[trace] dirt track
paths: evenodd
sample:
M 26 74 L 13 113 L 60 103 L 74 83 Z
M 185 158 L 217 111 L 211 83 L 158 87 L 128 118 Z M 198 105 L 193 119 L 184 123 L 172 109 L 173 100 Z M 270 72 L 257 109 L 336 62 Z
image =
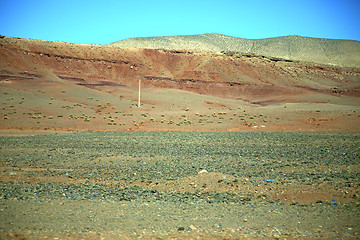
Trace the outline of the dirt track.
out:
M 188 239 L 195 238 L 270 238 L 344 238 L 359 237 L 360 232 L 359 217 L 359 134 L 265 133 L 193 133 L 139 132 L 90 132 L 86 133 L 66 133 L 40 136 L 2 137 L 0 153 L 1 165 L 1 213 L 0 224 L 3 236 L 11 239 L 22 236 L 32 239 L 43 237 L 110 239 L 115 238 L 158 237 L 166 239 L 173 237 Z M 204 169 L 208 171 L 199 174 Z

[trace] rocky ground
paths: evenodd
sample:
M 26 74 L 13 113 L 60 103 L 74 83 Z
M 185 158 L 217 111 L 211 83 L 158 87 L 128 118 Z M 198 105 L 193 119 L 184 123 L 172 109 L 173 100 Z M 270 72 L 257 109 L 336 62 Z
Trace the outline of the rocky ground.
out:
M 359 134 L 317 133 L 259 133 L 129 132 L 84 132 L 80 133 L 61 133 L 48 135 L 0 137 L 0 237 L 6 239 L 130 239 L 134 238 L 153 239 L 219 239 L 268 238 L 295 239 L 299 238 L 314 239 L 352 239 L 360 237 L 359 150 Z

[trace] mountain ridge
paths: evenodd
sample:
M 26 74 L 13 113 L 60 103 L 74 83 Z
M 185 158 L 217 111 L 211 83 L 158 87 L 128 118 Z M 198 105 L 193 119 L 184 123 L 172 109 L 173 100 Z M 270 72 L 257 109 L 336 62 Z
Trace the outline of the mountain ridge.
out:
M 341 40 L 320 38 L 304 37 L 296 35 L 292 35 L 269 38 L 255 39 L 238 38 L 216 33 L 208 33 L 196 35 L 181 35 L 165 37 L 147 37 L 131 38 L 107 44 L 107 46 L 126 48 L 170 49 L 175 50 L 193 50 L 213 52 L 229 51 L 245 53 L 249 53 L 298 61 L 306 61 L 333 66 L 346 67 L 351 67 L 360 68 L 360 42 L 353 40 Z

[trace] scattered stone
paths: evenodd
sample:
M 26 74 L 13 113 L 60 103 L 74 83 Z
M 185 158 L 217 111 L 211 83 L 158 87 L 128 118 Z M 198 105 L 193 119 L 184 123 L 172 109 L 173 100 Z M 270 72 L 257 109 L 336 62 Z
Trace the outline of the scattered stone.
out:
M 197 230 L 197 229 L 194 225 L 190 225 L 189 228 L 193 231 Z
M 274 234 L 273 237 L 275 239 L 280 239 L 280 235 L 278 234 Z
M 213 226 L 217 229 L 222 229 L 222 225 L 220 224 L 216 224 Z
M 80 146 L 81 141 L 75 141 L 74 135 L 68 134 L 59 138 L 60 149 L 64 149 L 65 153 L 55 159 L 44 158 L 40 150 L 31 161 L 21 155 L 10 164 L 22 166 L 28 165 L 38 169 L 44 160 L 44 165 L 51 164 L 61 168 L 53 170 L 32 171 L 28 173 L 11 170 L 3 171 L 3 176 L 18 172 L 23 177 L 29 176 L 33 179 L 38 176 L 45 176 L 46 181 L 6 181 L 0 182 L 0 195 L 2 216 L 12 216 L 13 212 L 6 208 L 15 204 L 34 204 L 34 207 L 21 211 L 16 215 L 19 220 L 23 212 L 30 220 L 37 211 L 44 213 L 42 206 L 49 205 L 49 209 L 56 209 L 57 213 L 53 215 L 39 214 L 41 220 L 56 216 L 59 224 L 67 218 L 74 222 L 78 220 L 77 211 L 89 225 L 89 229 L 81 227 L 61 226 L 64 231 L 78 232 L 84 234 L 90 231 L 94 235 L 101 232 L 100 225 L 106 222 L 115 226 L 132 214 L 137 221 L 141 222 L 141 227 L 150 229 L 155 224 L 162 224 L 165 233 L 178 230 L 177 234 L 187 233 L 191 234 L 220 233 L 239 233 L 249 234 L 249 238 L 262 235 L 274 239 L 284 239 L 289 231 L 293 238 L 304 236 L 307 229 L 311 229 L 313 223 L 311 219 L 315 216 L 316 221 L 330 223 L 326 229 L 316 228 L 313 237 L 338 238 L 340 232 L 330 230 L 333 224 L 342 229 L 344 236 L 357 237 L 355 228 L 345 216 L 353 217 L 359 205 L 352 198 L 348 201 L 337 196 L 336 201 L 326 198 L 315 202 L 324 204 L 304 204 L 300 199 L 286 199 L 286 204 L 281 201 L 262 201 L 267 195 L 272 196 L 269 191 L 279 191 L 286 196 L 286 190 L 292 187 L 292 183 L 296 183 L 301 187 L 307 173 L 307 163 L 303 167 L 298 160 L 308 153 L 298 152 L 295 147 L 290 148 L 292 152 L 284 153 L 284 161 L 262 162 L 261 155 L 255 162 L 255 156 L 252 150 L 248 150 L 244 147 L 233 150 L 229 147 L 225 151 L 241 152 L 244 157 L 241 161 L 242 166 L 237 169 L 238 162 L 227 161 L 225 165 L 220 161 L 206 162 L 206 157 L 198 162 L 185 162 L 184 165 L 169 173 L 168 168 L 178 163 L 178 152 L 163 152 L 170 159 L 167 163 L 140 164 L 132 159 L 118 166 L 114 163 L 108 165 L 98 164 L 95 159 L 104 157 L 107 152 L 120 147 L 113 142 L 119 132 L 108 140 L 104 138 L 104 147 L 96 148 L 87 154 L 89 142 Z M 316 172 L 320 176 L 327 176 L 336 183 L 354 182 L 353 186 L 344 185 L 349 197 L 358 198 L 359 194 L 354 190 L 358 176 L 352 172 Z M 1 154 L 11 156 L 12 152 L 6 153 L 13 145 L 20 146 L 33 142 L 31 137 L 27 137 L 25 142 L 2 141 Z M 194 170 L 204 166 L 211 171 L 219 168 L 227 178 L 223 180 L 220 174 L 215 173 L 194 177 Z M 351 150 L 355 140 L 353 138 L 344 158 L 349 163 L 356 164 L 356 154 L 358 149 Z M 335 159 L 339 156 L 335 153 L 333 159 L 330 155 L 316 163 L 322 168 L 335 161 L 334 170 L 338 165 Z M 279 169 L 283 166 L 295 171 L 281 171 L 281 179 L 271 172 L 264 178 L 264 172 L 268 170 L 271 163 L 271 169 Z M 114 209 L 114 205 L 125 211 L 110 211 L 113 222 L 100 212 L 98 208 Z M 286 223 L 288 216 L 294 216 L 293 221 L 299 224 L 299 228 L 287 228 Z M 334 223 L 326 220 L 335 213 L 345 220 Z M 134 153 L 132 147 L 127 149 L 128 145 L 122 144 L 125 150 L 124 155 L 129 156 Z M 239 188 L 229 188 L 226 184 L 236 182 L 235 177 L 239 179 Z M 284 149 L 270 150 L 265 147 L 265 152 L 275 151 L 274 159 L 281 154 Z M 83 159 L 92 159 L 86 169 L 82 170 L 81 166 Z M 66 153 L 71 148 L 79 152 L 80 156 L 73 156 Z M 30 225 L 33 230 L 37 226 L 36 222 L 18 227 L 23 230 Z M 49 138 L 56 140 L 55 135 L 46 137 L 43 148 L 49 145 Z M 271 226 L 282 226 L 283 234 L 277 229 L 270 232 Z M 48 224 L 42 220 L 44 231 L 52 226 L 52 221 Z M 152 222 L 143 220 L 162 212 Z M 61 177 L 64 182 L 50 182 L 53 178 Z M 274 183 L 263 184 L 265 179 L 276 179 Z M 259 220 L 259 216 L 267 216 L 266 224 Z M 314 185 L 320 184 L 323 178 L 318 181 L 311 177 Z M 176 182 L 183 191 L 176 191 L 174 186 Z M 316 159 L 316 153 L 309 152 L 309 157 Z M 126 230 L 133 229 L 133 225 L 126 223 Z M 67 177 L 78 178 L 80 182 L 74 182 Z M 231 220 L 240 216 L 240 224 Z M 13 226 L 14 221 L 10 218 L 8 226 Z M 153 153 L 151 145 L 145 152 Z M 190 148 L 185 151 L 192 153 L 196 148 Z M 111 181 L 119 182 L 119 184 L 104 184 Z M 218 148 L 209 149 L 217 154 Z M 198 174 L 206 173 L 206 170 L 200 170 Z M 63 141 L 69 135 L 73 138 Z M 154 235 L 160 233 L 154 228 Z M 96 208 L 88 208 L 88 203 Z M 318 142 L 325 136 L 320 135 Z M 306 150 L 311 150 L 311 146 L 307 146 Z M 149 229 L 144 234 L 151 234 Z M 151 158 L 157 159 L 155 153 Z M 221 184 L 215 184 L 220 179 Z M 93 142 L 95 139 L 87 137 Z M 206 191 L 200 187 L 207 187 Z M 90 214 L 89 209 L 95 212 Z M 250 221 L 245 216 L 251 217 Z M 260 153 L 260 147 L 256 152 Z M 326 154 L 326 150 L 320 154 Z M 7 177 L 11 180 L 15 177 Z M 226 225 L 222 226 L 218 222 Z
M 198 174 L 208 173 L 208 171 L 204 169 L 200 171 L 199 170 Z

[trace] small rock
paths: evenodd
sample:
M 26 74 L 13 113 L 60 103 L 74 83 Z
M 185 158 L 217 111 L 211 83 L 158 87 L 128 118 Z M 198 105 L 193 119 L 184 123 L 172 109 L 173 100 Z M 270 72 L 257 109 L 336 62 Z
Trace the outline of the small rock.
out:
M 15 176 L 17 174 L 13 172 L 11 172 L 10 171 L 9 176 Z
M 194 225 L 190 225 L 189 228 L 193 231 L 197 230 L 197 229 Z
M 273 237 L 275 239 L 280 239 L 280 235 L 276 234 L 274 234 Z
M 220 224 L 215 224 L 214 227 L 218 229 L 222 229 L 222 225 Z
M 248 222 L 248 219 L 244 218 L 246 219 L 243 219 L 243 222 Z
M 200 171 L 199 170 L 198 174 L 208 173 L 208 171 L 204 169 Z
M 193 182 L 191 182 L 190 185 L 195 188 L 198 187 L 196 186 L 198 185 Z

